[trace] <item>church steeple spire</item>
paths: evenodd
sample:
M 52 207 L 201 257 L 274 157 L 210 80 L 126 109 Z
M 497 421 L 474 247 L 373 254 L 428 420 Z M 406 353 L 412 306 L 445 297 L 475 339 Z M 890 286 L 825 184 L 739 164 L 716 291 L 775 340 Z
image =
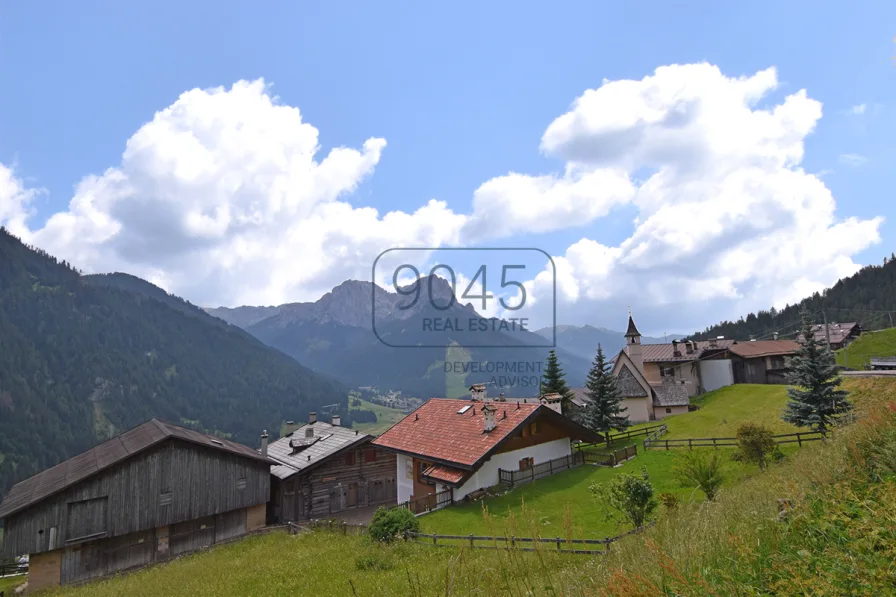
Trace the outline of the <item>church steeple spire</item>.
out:
M 625 335 L 626 338 L 636 338 L 640 339 L 641 335 L 639 331 L 636 326 L 632 316 L 631 310 L 629 307 L 629 315 L 627 331 Z M 629 343 L 633 343 L 631 339 Z

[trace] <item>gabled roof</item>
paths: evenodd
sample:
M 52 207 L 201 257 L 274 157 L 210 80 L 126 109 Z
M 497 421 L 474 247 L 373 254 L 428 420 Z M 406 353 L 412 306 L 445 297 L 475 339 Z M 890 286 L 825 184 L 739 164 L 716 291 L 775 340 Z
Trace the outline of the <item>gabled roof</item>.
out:
M 247 446 L 160 421 L 155 418 L 74 457 L 60 463 L 14 485 L 0 505 L 0 518 L 4 518 L 36 503 L 164 441 L 173 438 L 270 464 L 270 459 L 265 458 L 257 451 Z
M 686 406 L 690 404 L 688 391 L 685 385 L 677 383 L 665 383 L 661 384 L 653 384 L 654 395 L 653 402 L 655 406 L 665 407 L 678 406 Z
M 623 397 L 642 397 L 653 396 L 654 392 L 652 387 L 646 378 L 624 350 L 619 352 L 614 360 L 613 374 L 617 376 L 617 380 L 620 384 Z M 638 392 L 636 388 L 632 387 L 626 380 L 630 374 L 630 381 L 640 387 L 642 392 Z M 623 374 L 623 368 L 629 372 L 627 374 Z
M 601 442 L 601 436 L 541 404 L 511 401 L 488 403 L 496 409 L 496 427 L 488 433 L 484 431 L 482 404 L 466 400 L 432 398 L 377 438 L 372 443 L 377 446 L 429 460 L 452 469 L 451 474 L 457 476 L 457 470 L 468 471 L 474 470 L 488 459 L 503 442 L 511 437 L 526 424 L 537 418 L 546 420 L 565 429 L 572 438 L 592 442 Z
M 788 355 L 794 354 L 798 351 L 800 347 L 798 343 L 791 340 L 758 340 L 756 341 L 750 341 L 734 343 L 728 348 L 729 352 L 733 353 L 744 358 L 753 358 L 769 356 Z
M 855 322 L 840 323 L 832 322 L 828 324 L 830 332 L 830 341 L 833 345 L 841 343 L 854 332 L 859 323 Z M 812 328 L 814 336 L 817 341 L 823 342 L 827 342 L 827 335 L 824 324 L 814 324 Z
M 352 447 L 369 441 L 374 437 L 367 434 L 361 434 L 356 430 L 340 426 L 336 426 L 322 421 L 318 421 L 301 426 L 293 432 L 271 443 L 268 448 L 268 456 L 277 463 L 271 467 L 271 473 L 280 479 L 284 479 L 298 472 L 311 470 L 329 458 Z M 312 436 L 307 437 L 309 430 Z
M 729 348 L 736 341 L 728 339 L 722 339 L 711 341 L 694 341 L 695 347 L 691 353 L 687 352 L 686 342 L 678 342 L 679 355 L 674 354 L 675 348 L 673 344 L 641 344 L 641 351 L 643 362 L 692 362 L 700 359 L 710 352 Z M 627 355 L 629 348 L 628 344 L 623 350 Z M 618 359 L 618 354 L 614 361 Z

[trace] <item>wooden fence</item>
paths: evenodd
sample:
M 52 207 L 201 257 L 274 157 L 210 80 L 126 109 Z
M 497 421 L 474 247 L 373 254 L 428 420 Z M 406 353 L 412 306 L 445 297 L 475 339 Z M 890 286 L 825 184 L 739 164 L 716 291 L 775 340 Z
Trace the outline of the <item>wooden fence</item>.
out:
M 594 451 L 587 448 L 579 448 L 578 451 L 584 455 L 584 462 L 588 464 L 595 464 L 605 466 L 615 466 L 631 458 L 637 457 L 637 444 L 630 445 L 611 452 Z
M 662 428 L 664 434 L 665 432 L 666 424 L 657 424 L 659 425 L 648 426 L 635 430 L 625 431 L 607 435 L 608 444 L 620 440 L 625 440 L 644 435 L 649 435 L 658 429 Z
M 478 549 L 510 549 L 520 551 L 534 551 L 538 549 L 537 544 L 543 544 L 556 545 L 556 551 L 563 553 L 586 554 L 604 554 L 610 551 L 611 544 L 631 535 L 640 532 L 653 525 L 655 521 L 644 526 L 613 537 L 607 537 L 603 539 L 588 539 L 529 537 L 509 537 L 465 535 L 450 535 L 415 533 L 410 534 L 412 538 L 431 540 L 433 546 L 450 547 L 458 547 L 459 543 L 451 543 L 455 541 L 463 541 L 468 547 Z M 586 549 L 573 549 L 568 546 L 583 545 Z M 588 546 L 603 546 L 599 549 L 589 549 Z M 491 543 L 488 545 L 482 543 Z
M 357 524 L 349 524 L 344 521 L 334 520 L 311 520 L 299 522 L 291 522 L 285 525 L 290 534 L 295 534 L 306 531 L 313 530 L 325 530 L 345 534 L 362 534 L 367 530 L 367 525 Z
M 665 449 L 705 447 L 737 447 L 737 438 L 731 437 L 710 437 L 706 438 L 658 439 L 644 439 L 643 446 L 645 450 L 652 448 Z M 775 444 L 782 444 L 797 443 L 800 447 L 805 442 L 818 441 L 824 438 L 820 432 L 800 432 L 798 433 L 774 435 L 773 437 Z
M 565 470 L 582 465 L 585 461 L 584 454 L 578 450 L 567 456 L 542 463 L 534 465 L 526 469 L 514 471 L 509 470 L 499 469 L 499 482 L 512 486 L 528 483 L 541 478 L 552 475 Z
M 392 508 L 406 508 L 415 514 L 419 514 L 436 510 L 454 503 L 453 494 L 453 490 L 449 489 L 444 491 L 418 498 L 411 499 L 393 506 Z
M 0 564 L 0 577 L 24 574 L 28 573 L 29 565 L 26 563 L 18 564 L 20 563 L 9 563 L 5 564 Z

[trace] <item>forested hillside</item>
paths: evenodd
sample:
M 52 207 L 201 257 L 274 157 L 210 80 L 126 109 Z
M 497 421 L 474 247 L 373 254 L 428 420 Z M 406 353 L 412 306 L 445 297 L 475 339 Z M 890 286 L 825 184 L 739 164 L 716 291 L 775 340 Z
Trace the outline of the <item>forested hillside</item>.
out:
M 780 310 L 772 309 L 752 313 L 734 322 L 724 321 L 690 337 L 699 340 L 723 335 L 727 338 L 743 339 L 754 338 L 770 338 L 773 331 L 779 331 L 782 338 L 794 337 L 798 331 L 800 310 L 804 305 L 814 314 L 817 322 L 822 322 L 822 312 L 826 313 L 829 322 L 858 322 L 866 329 L 879 329 L 893 326 L 896 322 L 896 255 L 891 255 L 882 265 L 866 266 L 854 275 L 843 279 L 822 293 L 816 293 L 797 304 L 788 306 Z
M 0 227 L 0 495 L 13 483 L 90 447 L 112 435 L 153 417 L 225 435 L 254 446 L 263 428 L 275 432 L 285 419 L 301 419 L 324 405 L 338 403 L 347 425 L 347 388 L 304 367 L 239 330 L 209 316 L 174 296 L 150 298 L 154 286 L 136 278 L 82 276 L 64 262 L 26 246 Z

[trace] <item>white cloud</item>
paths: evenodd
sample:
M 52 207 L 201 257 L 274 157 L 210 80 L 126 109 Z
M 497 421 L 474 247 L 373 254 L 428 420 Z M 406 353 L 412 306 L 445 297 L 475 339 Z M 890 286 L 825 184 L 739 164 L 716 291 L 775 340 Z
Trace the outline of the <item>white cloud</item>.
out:
M 299 109 L 280 104 L 262 81 L 240 81 L 231 87 L 188 91 L 142 127 L 128 141 L 120 165 L 81 181 L 67 210 L 53 215 L 41 230 L 22 231 L 29 241 L 89 271 L 123 270 L 148 279 L 201 304 L 267 304 L 298 300 L 313 300 L 346 278 L 368 279 L 373 258 L 386 247 L 398 245 L 436 245 L 453 242 L 466 218 L 453 213 L 444 202 L 430 201 L 411 214 L 397 211 L 382 214 L 372 207 L 355 207 L 341 200 L 373 172 L 387 143 L 382 138 L 369 138 L 360 149 L 336 148 L 319 159 L 318 129 L 303 121 Z M 11 195 L 22 205 L 22 189 Z M 11 221 L 22 223 L 21 207 Z
M 866 113 L 868 107 L 866 103 L 863 103 L 852 106 L 848 112 L 853 115 L 862 115 Z
M 869 161 L 868 158 L 862 155 L 853 153 L 847 153 L 845 154 L 841 154 L 838 159 L 841 164 L 852 166 L 861 166 L 865 164 Z
M 695 64 L 661 67 L 645 79 L 605 82 L 600 88 L 588 90 L 546 128 L 541 146 L 546 155 L 563 158 L 579 177 L 610 170 L 631 180 L 635 172 L 647 170 L 653 173 L 626 198 L 639 210 L 631 236 L 613 248 L 585 237 L 570 245 L 558 261 L 559 320 L 624 325 L 625 304 L 656 315 L 653 324 L 664 318 L 683 332 L 725 317 L 736 317 L 747 311 L 796 300 L 858 270 L 852 256 L 880 240 L 879 229 L 882 220 L 837 219 L 835 199 L 818 177 L 801 169 L 805 141 L 822 115 L 821 104 L 801 90 L 773 103 L 767 97 L 778 86 L 775 69 L 767 69 L 748 77 L 728 78 L 715 65 Z M 559 203 L 579 211 L 564 214 L 568 221 L 591 221 L 595 212 L 567 199 L 568 187 L 562 179 L 552 185 L 542 184 L 541 196 L 557 195 Z M 554 205 L 533 203 L 526 219 L 534 222 L 553 217 Z M 499 206 L 511 205 L 510 194 L 487 198 Z M 517 188 L 527 185 L 526 178 L 515 174 Z M 490 204 L 476 205 L 481 214 L 490 212 Z M 612 319 L 601 312 L 606 309 L 615 314 Z M 541 294 L 550 289 L 542 280 Z
M 880 239 L 880 219 L 837 219 L 835 199 L 819 177 L 802 169 L 805 140 L 822 116 L 822 105 L 801 90 L 780 99 L 771 95 L 778 83 L 774 68 L 744 77 L 729 77 L 710 64 L 664 66 L 640 80 L 605 81 L 599 88 L 588 90 L 546 128 L 540 150 L 565 162 L 562 173 L 534 175 L 513 172 L 484 182 L 474 191 L 472 214 L 459 214 L 443 201 L 431 200 L 413 212 L 381 212 L 372 207 L 351 205 L 344 198 L 374 172 L 387 142 L 371 137 L 359 149 L 338 148 L 321 157 L 317 129 L 302 120 L 299 109 L 280 104 L 261 81 L 237 83 L 230 89 L 189 90 L 130 137 L 119 166 L 81 180 L 67 210 L 53 215 L 42 229 L 29 230 L 26 225 L 31 195 L 8 169 L 0 169 L 0 216 L 29 241 L 89 271 L 129 271 L 201 304 L 265 304 L 315 299 L 346 278 L 368 279 L 373 259 L 387 247 L 482 244 L 482 237 L 523 236 L 570 229 L 569 246 L 556 257 L 559 322 L 623 326 L 628 303 L 641 314 L 642 331 L 686 331 L 752 310 L 797 299 L 859 269 L 852 257 Z M 608 245 L 591 238 L 594 224 L 623 204 L 637 211 L 629 237 Z M 553 283 L 547 270 L 526 284 L 534 327 L 546 323 Z

